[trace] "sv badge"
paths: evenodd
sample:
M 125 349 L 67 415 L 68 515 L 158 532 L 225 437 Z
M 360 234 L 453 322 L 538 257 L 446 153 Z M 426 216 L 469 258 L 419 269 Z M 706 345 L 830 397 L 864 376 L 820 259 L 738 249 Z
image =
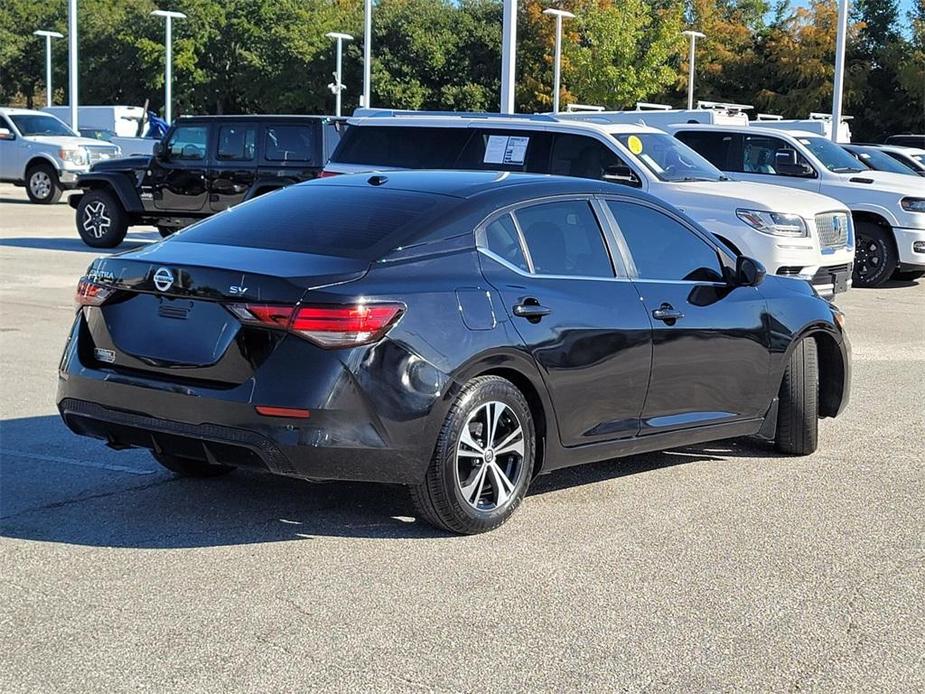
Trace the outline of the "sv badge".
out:
M 233 285 L 229 287 L 229 294 L 237 296 L 243 295 L 247 292 L 248 288 L 243 286 Z

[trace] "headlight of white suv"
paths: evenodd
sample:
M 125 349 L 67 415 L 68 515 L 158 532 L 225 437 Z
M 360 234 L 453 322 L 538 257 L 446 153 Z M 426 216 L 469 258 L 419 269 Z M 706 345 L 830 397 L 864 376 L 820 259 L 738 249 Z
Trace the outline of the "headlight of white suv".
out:
M 63 148 L 59 151 L 59 155 L 62 160 L 80 166 L 86 165 L 88 162 L 88 155 L 86 149 L 82 148 L 68 149 Z
M 906 197 L 901 200 L 901 205 L 904 210 L 912 212 L 925 212 L 925 198 L 918 198 Z
M 750 226 L 763 233 L 777 236 L 794 237 L 807 237 L 807 226 L 803 218 L 795 214 L 782 213 L 743 209 L 739 209 L 735 212 L 739 218 Z

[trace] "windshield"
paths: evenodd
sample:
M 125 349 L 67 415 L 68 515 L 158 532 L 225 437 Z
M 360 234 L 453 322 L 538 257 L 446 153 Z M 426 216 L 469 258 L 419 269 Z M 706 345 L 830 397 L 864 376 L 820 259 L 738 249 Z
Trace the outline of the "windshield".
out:
M 891 172 L 902 174 L 908 174 L 913 173 L 911 168 L 894 159 L 882 151 L 872 148 L 859 148 L 852 151 L 852 154 L 856 157 L 863 163 L 875 170 Z
M 75 133 L 66 125 L 55 117 L 48 115 L 21 114 L 9 116 L 22 135 L 26 137 L 31 136 L 48 135 L 75 136 Z
M 688 146 L 673 137 L 663 133 L 637 133 L 633 134 L 611 134 L 617 140 L 661 180 L 673 182 L 700 181 L 721 181 L 730 180 L 722 172 Z
M 840 146 L 822 137 L 801 137 L 797 140 L 811 151 L 827 169 L 835 173 L 856 173 L 866 170 L 867 166 L 862 164 Z

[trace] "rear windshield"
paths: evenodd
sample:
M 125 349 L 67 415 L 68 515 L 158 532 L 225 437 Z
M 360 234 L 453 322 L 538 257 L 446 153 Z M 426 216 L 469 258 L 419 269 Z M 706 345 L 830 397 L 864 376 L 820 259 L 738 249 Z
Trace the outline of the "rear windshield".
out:
M 202 221 L 173 237 L 178 242 L 224 245 L 374 260 L 391 250 L 410 243 L 427 231 L 425 223 L 459 201 L 452 197 L 375 187 L 321 185 L 309 183 L 290 187 L 260 197 Z
M 349 126 L 332 158 L 332 162 L 348 164 L 363 164 L 412 169 L 452 169 L 471 133 L 467 128 L 443 128 L 421 127 L 408 128 L 395 126 Z

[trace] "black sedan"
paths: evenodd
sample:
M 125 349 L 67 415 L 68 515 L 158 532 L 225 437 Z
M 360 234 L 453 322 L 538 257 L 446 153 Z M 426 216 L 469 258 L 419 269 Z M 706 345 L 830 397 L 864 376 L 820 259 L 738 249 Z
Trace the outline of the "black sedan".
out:
M 290 187 L 236 207 L 151 246 L 95 260 L 78 286 L 76 318 L 59 368 L 58 405 L 64 421 L 77 434 L 101 438 L 114 448 L 147 447 L 164 466 L 181 475 L 210 476 L 242 466 L 308 479 L 376 481 L 407 484 L 421 517 L 450 532 L 475 533 L 495 528 L 512 515 L 534 477 L 566 466 L 718 439 L 754 435 L 775 441 L 778 451 L 801 455 L 816 450 L 818 418 L 838 416 L 847 403 L 850 378 L 849 346 L 840 312 L 800 279 L 768 276 L 755 260 L 737 257 L 678 211 L 643 193 L 589 180 L 487 172 L 397 172 L 384 175 L 343 176 Z

